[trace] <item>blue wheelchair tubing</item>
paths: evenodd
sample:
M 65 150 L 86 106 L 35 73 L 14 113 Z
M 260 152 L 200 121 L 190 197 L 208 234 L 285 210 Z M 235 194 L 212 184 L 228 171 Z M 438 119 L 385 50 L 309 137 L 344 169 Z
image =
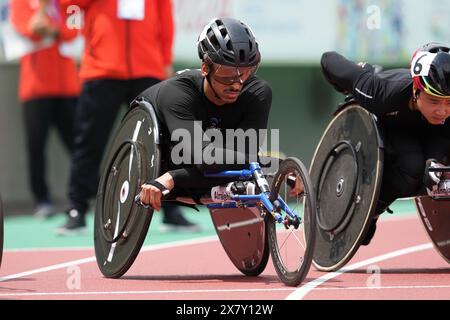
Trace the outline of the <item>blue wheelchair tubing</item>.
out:
M 262 202 L 265 207 L 269 212 L 274 213 L 274 207 L 272 203 L 269 199 L 270 192 L 266 192 L 255 195 L 237 195 L 230 197 L 230 200 L 235 201 L 234 203 L 227 202 L 221 203 L 211 204 L 207 205 L 207 208 L 211 209 L 232 208 L 236 208 L 240 206 L 235 202 L 244 202 L 248 208 L 249 207 L 256 206 L 256 202 Z M 231 178 L 235 177 L 241 179 L 250 179 L 254 172 L 261 169 L 260 165 L 256 162 L 251 162 L 249 170 L 225 171 L 211 174 L 211 173 L 204 175 L 207 177 L 223 178 L 224 177 Z M 295 218 L 295 215 L 280 196 L 277 200 L 280 205 L 281 209 L 287 213 L 291 218 Z M 277 212 L 275 212 L 274 217 L 277 222 L 282 223 L 283 219 L 281 215 Z

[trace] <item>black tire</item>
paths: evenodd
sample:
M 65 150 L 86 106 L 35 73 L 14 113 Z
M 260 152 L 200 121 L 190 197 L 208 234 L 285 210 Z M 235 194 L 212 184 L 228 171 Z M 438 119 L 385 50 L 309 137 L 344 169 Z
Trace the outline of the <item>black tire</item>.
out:
M 156 119 L 151 105 L 141 103 L 129 111 L 125 116 L 108 149 L 104 168 L 98 190 L 94 224 L 94 241 L 97 264 L 103 275 L 108 278 L 118 278 L 125 274 L 135 261 L 145 239 L 152 219 L 153 211 L 137 205 L 134 201 L 135 195 L 139 193 L 140 187 L 146 180 L 156 178 L 160 172 L 160 146 L 156 143 L 153 135 L 159 135 L 159 130 L 155 129 Z
M 0 198 L 0 266 L 1 268 L 2 256 L 3 252 L 4 226 L 3 207 L 1 197 Z
M 287 158 L 281 162 L 279 169 L 275 175 L 272 183 L 270 199 L 272 202 L 280 196 L 289 206 L 292 211 L 301 218 L 300 224 L 296 227 L 292 225 L 288 230 L 274 219 L 269 212 L 266 217 L 266 226 L 268 241 L 273 263 L 276 271 L 281 281 L 288 286 L 298 286 L 305 278 L 310 268 L 313 258 L 316 224 L 316 214 L 315 193 L 309 176 L 308 171 L 301 161 L 295 158 Z M 288 185 L 287 178 L 294 175 L 300 178 L 304 186 L 304 192 L 300 195 L 291 198 L 287 192 L 291 189 Z M 295 200 L 295 206 L 287 202 L 290 198 Z M 287 214 L 281 213 L 284 218 Z

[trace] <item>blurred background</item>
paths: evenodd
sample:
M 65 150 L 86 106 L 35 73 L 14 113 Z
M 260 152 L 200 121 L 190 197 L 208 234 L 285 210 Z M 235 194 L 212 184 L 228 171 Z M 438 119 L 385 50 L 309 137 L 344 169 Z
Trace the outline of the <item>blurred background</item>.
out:
M 334 110 L 343 97 L 333 91 L 321 74 L 319 63 L 321 55 L 324 51 L 335 50 L 355 61 L 365 61 L 382 65 L 386 68 L 399 67 L 408 67 L 410 57 L 419 46 L 431 41 L 450 42 L 450 0 L 421 1 L 417 0 L 324 0 L 318 1 L 296 0 L 173 0 L 176 33 L 174 50 L 175 70 L 200 67 L 200 62 L 197 55 L 196 40 L 203 26 L 215 16 L 228 16 L 241 19 L 251 26 L 259 42 L 263 62 L 257 73 L 273 86 L 273 103 L 269 123 L 270 128 L 280 129 L 280 149 L 285 154 L 299 157 L 308 166 L 315 148 Z M 24 130 L 20 105 L 17 95 L 19 68 L 19 57 L 14 55 L 16 43 L 11 40 L 10 33 L 8 0 L 0 0 L 0 190 L 7 215 L 16 212 L 27 213 L 33 202 L 27 183 L 26 154 Z M 57 204 L 65 205 L 68 179 L 69 159 L 56 135 L 52 131 L 48 145 L 48 181 Z M 65 48 L 77 58 L 81 57 L 82 41 L 78 41 Z

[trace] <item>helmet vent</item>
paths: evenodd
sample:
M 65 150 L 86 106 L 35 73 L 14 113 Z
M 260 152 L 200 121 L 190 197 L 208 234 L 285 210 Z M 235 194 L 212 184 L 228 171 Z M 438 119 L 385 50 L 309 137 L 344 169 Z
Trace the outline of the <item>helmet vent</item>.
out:
M 240 50 L 239 54 L 240 56 L 240 61 L 241 63 L 245 62 L 245 50 Z
M 225 38 L 227 35 L 227 31 L 225 27 L 224 26 L 220 26 L 219 29 L 222 36 L 223 37 Z
M 211 44 L 215 47 L 213 48 L 220 49 L 220 45 L 215 35 L 212 35 L 210 38 Z
M 233 50 L 232 43 L 230 40 L 231 39 L 226 39 L 226 45 L 227 49 L 231 51 Z
M 228 61 L 228 62 L 233 64 L 234 62 L 234 58 L 232 57 L 227 56 L 229 55 L 224 55 L 223 58 Z
M 447 53 L 449 52 L 449 48 L 443 47 L 434 47 L 436 48 L 432 48 L 432 49 L 428 51 L 432 53 L 447 52 Z

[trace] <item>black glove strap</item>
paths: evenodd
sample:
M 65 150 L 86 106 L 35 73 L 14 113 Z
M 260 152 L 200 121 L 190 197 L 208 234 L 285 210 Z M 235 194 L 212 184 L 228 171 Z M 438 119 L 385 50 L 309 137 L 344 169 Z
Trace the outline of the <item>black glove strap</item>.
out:
M 171 191 L 164 186 L 164 185 L 159 182 L 155 180 L 152 180 L 145 183 L 154 186 L 160 190 L 163 196 L 165 196 L 169 194 L 170 192 Z

